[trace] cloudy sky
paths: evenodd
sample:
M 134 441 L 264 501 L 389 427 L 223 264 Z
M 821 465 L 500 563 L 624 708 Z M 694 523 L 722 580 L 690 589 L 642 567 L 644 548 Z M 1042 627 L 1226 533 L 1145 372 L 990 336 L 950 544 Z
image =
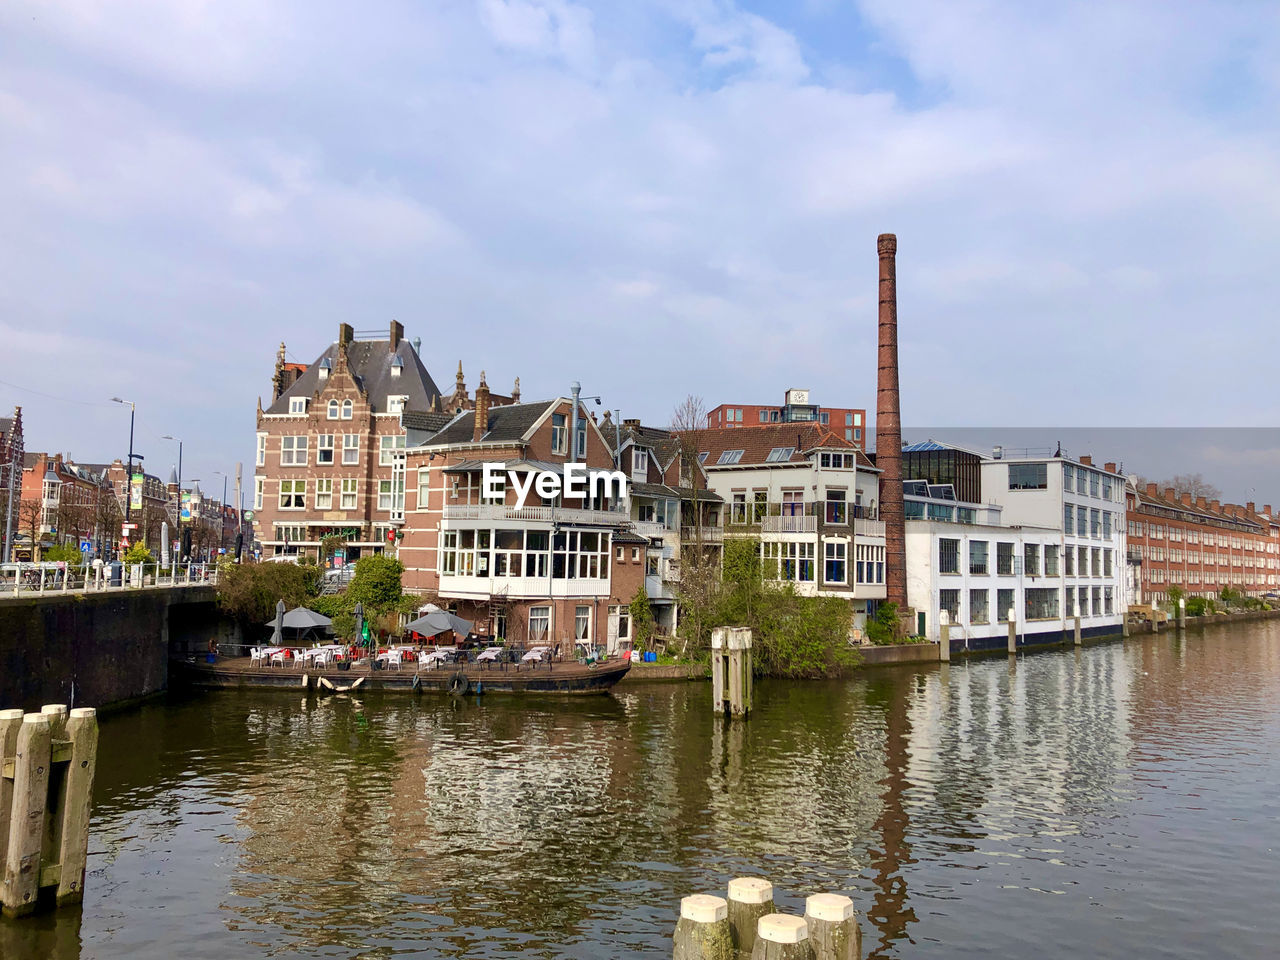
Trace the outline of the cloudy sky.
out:
M 0 14 L 0 401 L 25 407 L 29 449 L 61 449 L 88 461 L 124 454 L 128 416 L 111 395 L 138 402 L 138 446 L 157 473 L 175 458 L 160 434 L 184 436 L 188 477 L 251 462 L 255 399 L 267 390 L 277 343 L 309 362 L 347 321 L 360 330 L 402 321 L 442 386 L 462 359 L 472 388 L 482 367 L 497 390 L 519 374 L 526 398 L 564 392 L 573 378 L 626 414 L 665 424 L 677 399 L 692 391 L 715 402 L 774 402 L 788 385 L 811 387 L 818 403 L 874 407 L 876 234 L 898 233 L 904 420 L 942 425 L 1267 426 L 1279 423 L 1277 304 L 1280 300 L 1280 8 L 1272 3 L 1019 3 L 895 0 L 643 0 L 596 4 L 549 0 L 441 0 L 433 2 L 7 0 Z

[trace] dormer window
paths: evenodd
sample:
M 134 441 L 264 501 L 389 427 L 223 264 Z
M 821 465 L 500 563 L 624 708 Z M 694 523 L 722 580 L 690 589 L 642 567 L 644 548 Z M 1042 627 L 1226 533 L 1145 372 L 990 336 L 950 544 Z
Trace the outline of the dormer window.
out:
M 388 413 L 397 414 L 402 413 L 408 398 L 407 396 L 388 396 Z
M 305 414 L 307 409 L 307 398 L 291 398 L 289 404 L 289 414 Z
M 643 474 L 647 473 L 647 451 L 640 449 L 634 449 L 632 456 L 632 472 Z
M 392 378 L 399 378 L 403 372 L 404 363 L 401 357 L 397 355 L 392 359 L 390 371 Z
M 322 382 L 327 379 L 331 371 L 332 363 L 329 358 L 325 358 L 319 363 L 318 374 L 319 378 Z

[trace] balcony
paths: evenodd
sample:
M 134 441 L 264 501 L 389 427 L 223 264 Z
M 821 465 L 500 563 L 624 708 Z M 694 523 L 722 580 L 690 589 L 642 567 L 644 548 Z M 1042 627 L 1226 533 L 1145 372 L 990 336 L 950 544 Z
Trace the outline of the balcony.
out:
M 774 515 L 761 518 L 761 532 L 766 534 L 789 533 L 816 533 L 817 529 L 818 517 L 811 515 Z
M 680 533 L 681 541 L 686 544 L 696 544 L 699 538 L 705 544 L 722 544 L 724 539 L 724 530 L 720 527 L 705 526 L 699 527 L 683 526 Z
M 620 511 L 602 511 L 576 508 L 550 507 L 541 505 L 518 507 L 502 504 L 445 504 L 443 514 L 445 520 L 459 519 L 503 521 L 508 520 L 589 524 L 621 526 L 629 522 L 628 516 Z
M 525 599 L 607 597 L 610 593 L 610 582 L 609 578 L 583 579 L 553 579 L 545 577 L 495 577 L 440 575 L 439 595 L 443 597 L 474 599 L 487 599 L 496 594 L 500 594 L 512 599 Z
M 636 533 L 642 536 L 652 539 L 661 539 L 668 536 L 672 533 L 663 523 L 655 521 L 648 521 L 638 520 L 632 522 Z
M 854 533 L 856 537 L 874 537 L 883 538 L 885 535 L 885 526 L 883 520 L 876 520 L 855 518 L 854 523 Z

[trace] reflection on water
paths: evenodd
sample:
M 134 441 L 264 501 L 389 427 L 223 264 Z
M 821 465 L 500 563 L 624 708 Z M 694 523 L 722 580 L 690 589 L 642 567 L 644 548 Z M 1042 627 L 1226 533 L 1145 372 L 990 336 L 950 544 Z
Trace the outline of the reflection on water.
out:
M 151 706 L 104 722 L 86 902 L 82 910 L 0 927 L 0 957 L 467 957 L 658 957 L 669 954 L 669 935 L 681 895 L 722 888 L 730 876 L 753 872 L 773 879 L 784 907 L 797 911 L 810 891 L 845 891 L 864 914 L 864 944 L 872 957 L 1075 955 L 1084 946 L 1104 955 L 1267 956 L 1280 929 L 1269 900 L 1280 878 L 1276 751 L 1280 734 L 1280 624 L 1263 624 L 1034 656 L 1011 665 L 1001 660 L 869 672 L 845 683 L 761 684 L 753 719 L 736 725 L 713 721 L 704 684 L 622 687 L 612 698 L 542 703 L 499 699 L 389 698 L 307 700 L 279 694 L 221 693 Z

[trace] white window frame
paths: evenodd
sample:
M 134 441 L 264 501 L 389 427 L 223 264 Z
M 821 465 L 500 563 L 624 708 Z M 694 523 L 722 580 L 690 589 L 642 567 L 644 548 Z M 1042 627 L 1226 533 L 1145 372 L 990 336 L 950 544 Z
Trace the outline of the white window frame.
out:
M 331 465 L 335 463 L 334 454 L 334 434 L 319 434 L 317 437 L 317 454 L 316 461 L 317 465 Z M 328 454 L 328 459 L 325 459 L 326 450 Z
M 267 433 L 257 433 L 256 466 L 261 467 L 266 465 Z
M 351 510 L 358 509 L 358 478 L 343 478 L 341 482 L 341 490 L 340 509 L 345 510 Z
M 292 415 L 306 414 L 307 410 L 307 398 L 299 397 L 290 398 L 289 405 L 289 413 Z
M 359 465 L 360 443 L 360 434 L 343 434 L 343 442 L 342 465 Z
M 304 435 L 289 435 L 281 437 L 280 466 L 306 466 L 308 461 L 308 437 Z
M 342 400 L 341 415 L 341 420 L 353 420 L 353 403 L 350 399 Z
M 327 419 L 332 420 L 336 420 L 340 419 L 340 407 L 338 399 L 331 399 L 327 405 Z
M 278 502 L 280 511 L 298 511 L 306 509 L 306 492 L 307 482 L 305 478 L 296 479 L 280 479 Z M 296 497 L 298 502 L 294 503 Z
M 265 482 L 265 478 L 261 477 L 255 477 L 254 505 L 254 509 L 259 511 L 263 509 Z
M 332 509 L 333 490 L 333 478 L 317 478 L 316 482 L 315 497 L 315 507 L 319 510 L 328 510 Z

